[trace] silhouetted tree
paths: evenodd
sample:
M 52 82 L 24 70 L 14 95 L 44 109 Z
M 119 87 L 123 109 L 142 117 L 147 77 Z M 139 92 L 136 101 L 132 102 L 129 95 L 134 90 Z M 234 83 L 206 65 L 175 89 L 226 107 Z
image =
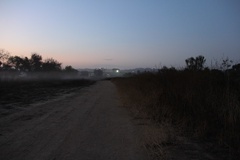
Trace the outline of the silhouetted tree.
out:
M 50 59 L 46 59 L 42 64 L 42 70 L 45 71 L 61 71 L 61 63 L 60 63 L 56 60 L 52 59 L 54 58 L 48 58 Z
M 78 70 L 74 69 L 71 65 L 67 66 L 66 66 L 63 71 L 68 75 L 75 76 L 78 74 Z
M 66 66 L 64 70 L 66 72 L 79 72 L 70 65 L 68 66 Z
M 207 60 L 203 57 L 205 56 L 200 56 L 202 55 L 199 56 L 195 58 L 196 64 L 196 66 L 197 70 L 201 70 L 204 69 L 204 65 L 206 61 Z
M 206 62 L 206 58 L 205 60 L 204 56 L 200 56 L 202 55 L 199 56 L 195 58 L 191 57 L 185 60 L 187 67 L 185 67 L 189 70 L 203 70 L 204 68 L 204 63 Z
M 24 63 L 24 59 L 20 58 L 22 57 L 16 56 L 10 56 L 8 59 L 7 64 L 13 68 L 18 71 L 22 71 L 24 70 L 23 66 L 24 67 L 23 65 Z
M 32 71 L 41 71 L 43 61 L 42 63 L 42 56 L 36 53 L 33 53 L 31 56 L 30 62 L 31 70 Z
M 22 63 L 23 71 L 30 71 L 31 70 L 31 66 L 30 61 L 28 58 L 29 57 L 25 57 L 23 60 L 23 65 Z
M 2 49 L 0 49 L 0 69 L 4 69 L 7 65 L 8 66 L 6 63 L 6 62 L 8 59 L 10 55 L 10 53 Z
M 239 63 L 237 64 L 236 64 L 232 66 L 232 70 L 239 72 L 240 72 L 240 63 Z
M 1 69 L 1 70 L 6 71 L 12 71 L 12 66 L 8 65 L 10 64 L 4 63 L 3 62 Z
M 223 71 L 225 71 L 229 69 L 232 65 L 233 61 L 231 60 L 227 57 L 224 59 L 222 59 L 222 63 L 220 67 Z
M 195 70 L 195 65 L 196 67 L 195 63 L 195 59 L 192 57 L 189 58 L 185 60 L 187 67 L 187 69 L 191 70 Z

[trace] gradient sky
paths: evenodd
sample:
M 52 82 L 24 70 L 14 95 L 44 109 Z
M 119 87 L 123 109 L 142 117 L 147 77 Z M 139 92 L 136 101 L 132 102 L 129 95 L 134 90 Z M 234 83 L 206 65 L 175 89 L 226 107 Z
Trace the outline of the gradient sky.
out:
M 236 62 L 240 62 L 240 0 L 0 0 L 0 48 L 9 51 L 12 55 L 29 56 L 34 52 L 38 53 L 45 58 L 54 58 L 66 65 L 71 65 L 76 68 L 92 68 L 99 67 L 110 68 L 117 67 L 122 69 L 140 67 L 158 67 L 162 65 L 180 67 L 185 65 L 185 59 L 194 56 L 202 55 L 206 57 L 208 64 L 212 60 L 224 57 L 228 57 Z

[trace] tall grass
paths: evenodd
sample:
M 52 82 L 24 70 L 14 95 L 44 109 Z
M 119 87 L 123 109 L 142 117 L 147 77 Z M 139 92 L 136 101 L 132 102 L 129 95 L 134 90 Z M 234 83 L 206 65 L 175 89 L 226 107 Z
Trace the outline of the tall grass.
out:
M 181 134 L 198 138 L 199 139 L 216 142 L 230 146 L 239 150 L 240 140 L 240 82 L 234 74 L 227 76 L 224 72 L 216 70 L 194 71 L 183 70 L 179 71 L 171 69 L 163 69 L 156 73 L 145 73 L 126 78 L 118 78 L 113 80 L 117 87 L 121 95 L 124 104 L 135 108 L 138 112 L 146 115 L 158 123 L 163 123 L 167 122 L 177 128 Z

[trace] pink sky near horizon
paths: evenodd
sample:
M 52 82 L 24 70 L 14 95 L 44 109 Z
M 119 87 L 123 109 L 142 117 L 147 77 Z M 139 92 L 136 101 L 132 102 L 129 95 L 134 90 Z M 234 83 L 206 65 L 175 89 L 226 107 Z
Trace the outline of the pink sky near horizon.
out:
M 64 1 L 54 0 L 50 1 L 46 0 L 1 0 L 0 5 L 0 49 L 4 49 L 14 55 L 30 57 L 31 53 L 37 53 L 42 55 L 43 59 L 49 58 L 53 58 L 64 64 L 62 66 L 71 65 L 75 68 L 119 68 L 124 69 L 142 67 L 159 67 L 164 65 L 169 66 L 184 67 L 186 58 L 202 55 L 206 57 L 208 65 L 214 59 L 219 60 L 224 57 L 228 57 L 236 62 L 240 62 L 240 2 L 237 0 L 203 0 L 199 1 L 185 0 L 181 1 L 177 0 L 162 0 L 144 1 L 134 0 L 130 1 L 126 0 L 117 1 L 103 0 L 104 1 L 86 0 L 77 1 L 73 0 Z

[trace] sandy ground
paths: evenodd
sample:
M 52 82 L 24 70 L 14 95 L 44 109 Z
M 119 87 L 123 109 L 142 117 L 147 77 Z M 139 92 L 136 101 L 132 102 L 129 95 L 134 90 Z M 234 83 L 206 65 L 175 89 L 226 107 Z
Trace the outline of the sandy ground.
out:
M 143 150 L 142 151 L 138 127 L 133 122 L 128 112 L 123 108 L 119 106 L 118 98 L 115 87 L 110 81 L 101 81 L 89 87 L 83 88 L 80 92 L 41 104 L 31 106 L 23 111 L 4 117 L 0 118 L 0 159 L 3 160 L 96 160 L 109 160 L 107 159 L 122 160 L 135 160 L 148 159 Z

